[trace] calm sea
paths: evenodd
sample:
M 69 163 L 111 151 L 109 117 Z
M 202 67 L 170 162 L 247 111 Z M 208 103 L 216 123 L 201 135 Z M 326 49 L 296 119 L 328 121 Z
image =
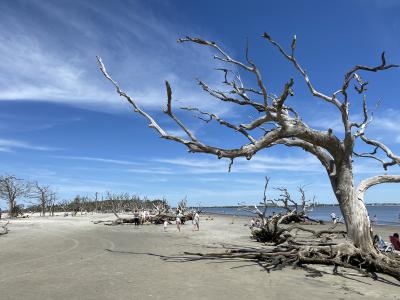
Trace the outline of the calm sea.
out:
M 381 225 L 395 225 L 400 226 L 400 220 L 399 216 L 400 212 L 400 206 L 392 205 L 394 206 L 381 206 L 375 205 L 377 206 L 367 206 L 371 221 L 375 215 L 378 221 L 377 223 Z M 327 221 L 331 220 L 330 214 L 333 212 L 339 217 L 342 217 L 340 210 L 338 206 L 319 206 L 314 208 L 314 210 L 309 213 L 310 218 Z M 254 216 L 250 213 L 233 207 L 202 207 L 202 211 L 205 212 L 220 214 L 232 215 L 249 216 Z M 269 208 L 267 214 L 278 213 L 283 211 L 279 208 Z

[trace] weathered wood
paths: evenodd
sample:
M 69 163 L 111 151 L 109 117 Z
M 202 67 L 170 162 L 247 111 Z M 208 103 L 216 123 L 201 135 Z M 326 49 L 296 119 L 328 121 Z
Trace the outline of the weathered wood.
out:
M 0 224 L 0 235 L 4 235 L 8 233 L 9 231 L 7 225 L 8 227 L 9 221 L 8 221 L 4 224 Z

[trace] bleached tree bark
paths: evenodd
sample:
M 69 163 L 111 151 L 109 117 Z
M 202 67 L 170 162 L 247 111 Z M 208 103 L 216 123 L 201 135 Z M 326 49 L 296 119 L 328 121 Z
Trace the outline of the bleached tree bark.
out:
M 134 111 L 147 119 L 150 127 L 156 130 L 162 138 L 180 143 L 186 146 L 191 153 L 206 153 L 230 160 L 229 170 L 235 158 L 244 157 L 249 160 L 259 151 L 277 145 L 301 148 L 316 157 L 325 169 L 345 220 L 349 239 L 362 251 L 371 252 L 375 251 L 372 244 L 371 231 L 367 210 L 359 191 L 367 188 L 372 184 L 367 182 L 358 189 L 354 187 L 353 156 L 373 158 L 381 162 L 384 168 L 400 163 L 400 157 L 394 155 L 388 147 L 380 142 L 369 139 L 364 133 L 371 120 L 368 114 L 365 95 L 367 83 L 360 76 L 360 72 L 376 72 L 399 67 L 399 65 L 387 64 L 384 52 L 381 57 L 381 63 L 375 67 L 356 65 L 345 74 L 342 86 L 328 95 L 317 90 L 308 75 L 295 56 L 296 36 L 292 40 L 290 52 L 288 52 L 268 34 L 264 33 L 263 38 L 280 52 L 295 68 L 303 79 L 311 95 L 317 99 L 333 106 L 342 122 L 344 137 L 340 138 L 334 134 L 332 129 L 328 128 L 324 131 L 314 129 L 307 125 L 292 106 L 287 105 L 288 98 L 293 95 L 294 80 L 290 79 L 284 86 L 279 96 L 270 93 L 256 64 L 250 58 L 246 48 L 246 62 L 241 62 L 231 57 L 215 42 L 189 37 L 177 40 L 181 43 L 189 42 L 212 48 L 216 53 L 214 59 L 224 62 L 229 66 L 253 75 L 257 88 L 245 87 L 239 75 L 230 69 L 217 69 L 224 74 L 224 83 L 230 90 L 226 92 L 214 89 L 202 81 L 197 81 L 201 88 L 212 97 L 220 101 L 252 108 L 261 115 L 249 123 L 233 124 L 212 113 L 202 111 L 197 108 L 185 107 L 181 109 L 196 113 L 198 118 L 208 123 L 213 121 L 244 136 L 249 142 L 239 148 L 229 149 L 208 145 L 199 140 L 195 135 L 174 113 L 172 107 L 172 88 L 166 80 L 167 100 L 167 107 L 164 112 L 186 133 L 187 138 L 171 135 L 162 128 L 152 116 L 140 108 L 134 99 L 121 89 L 117 82 L 109 75 L 100 57 L 97 57 L 101 72 L 115 87 L 118 94 L 126 99 L 133 107 Z M 363 106 L 364 120 L 360 122 L 350 121 L 350 94 L 347 89 L 353 82 L 358 97 L 363 97 Z M 369 153 L 356 154 L 353 147 L 358 139 L 375 149 Z M 386 161 L 376 155 L 379 151 L 390 160 Z M 264 133 L 258 138 L 252 133 L 258 130 Z M 375 184 L 388 181 L 377 180 Z M 267 130 L 264 126 L 272 127 Z

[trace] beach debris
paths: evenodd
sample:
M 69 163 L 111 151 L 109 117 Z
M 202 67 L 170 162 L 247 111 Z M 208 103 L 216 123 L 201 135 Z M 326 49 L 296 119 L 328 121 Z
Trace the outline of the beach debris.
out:
M 0 224 L 0 235 L 4 235 L 8 233 L 9 231 L 7 225 L 8 227 L 9 221 L 8 221 L 4 224 Z
M 238 210 L 246 211 L 255 215 L 257 219 L 252 218 L 249 228 L 250 228 L 253 238 L 260 242 L 265 242 L 282 243 L 288 239 L 291 235 L 289 230 L 280 226 L 282 224 L 298 223 L 307 224 L 320 224 L 323 222 L 321 221 L 314 220 L 308 217 L 308 212 L 313 209 L 315 197 L 311 200 L 307 200 L 305 193 L 304 187 L 297 187 L 301 195 L 300 204 L 297 201 L 293 200 L 290 194 L 286 188 L 277 188 L 281 193 L 279 198 L 274 200 L 267 199 L 267 191 L 270 178 L 265 177 L 265 181 L 263 198 L 259 205 L 249 206 L 241 204 Z M 274 211 L 268 213 L 271 209 L 278 208 L 282 212 L 276 213 Z M 296 227 L 300 230 L 300 227 Z

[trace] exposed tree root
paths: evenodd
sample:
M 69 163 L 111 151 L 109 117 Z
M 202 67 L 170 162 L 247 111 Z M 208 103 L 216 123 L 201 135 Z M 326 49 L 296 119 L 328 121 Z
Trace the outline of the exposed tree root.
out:
M 324 230 L 318 231 L 307 228 L 302 227 L 298 225 L 294 225 L 285 229 L 286 231 L 290 232 L 293 230 L 299 230 L 312 233 L 313 235 L 313 237 L 319 238 L 326 234 L 331 235 L 342 235 L 344 238 L 347 233 L 346 231 L 340 230 Z
M 369 253 L 363 251 L 352 244 L 347 242 L 338 244 L 304 246 L 300 246 L 289 242 L 289 243 L 270 249 L 231 249 L 224 252 L 208 253 L 197 253 L 185 252 L 186 255 L 198 256 L 207 259 L 213 259 L 217 258 L 224 259 L 240 259 L 258 261 L 267 271 L 281 269 L 288 266 L 300 267 L 308 269 L 310 264 L 329 265 L 334 267 L 333 273 L 337 274 L 338 267 L 342 267 L 355 270 L 363 275 L 377 279 L 376 273 L 381 273 L 389 275 L 400 281 L 400 256 L 395 254 L 383 254 L 374 249 Z
M 298 225 L 295 225 L 285 228 L 278 226 L 278 224 L 273 224 L 273 226 L 265 226 L 261 228 L 252 231 L 252 235 L 257 241 L 267 243 L 275 243 L 276 246 L 285 242 L 293 237 L 292 231 L 302 231 L 312 233 L 312 237 L 316 238 L 320 238 L 326 235 L 326 239 L 329 240 L 330 236 L 334 236 L 338 235 L 344 237 L 345 237 L 347 231 L 339 230 L 324 230 L 318 231 L 311 229 L 302 227 Z

